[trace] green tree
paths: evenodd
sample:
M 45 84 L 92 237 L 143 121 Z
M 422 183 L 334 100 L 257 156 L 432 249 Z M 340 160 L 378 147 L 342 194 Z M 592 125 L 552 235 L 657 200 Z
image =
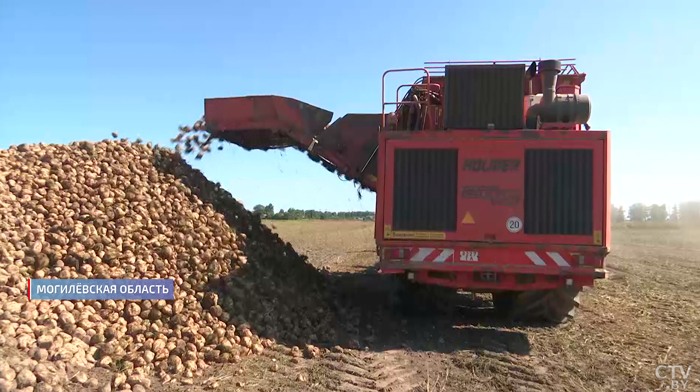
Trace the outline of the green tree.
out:
M 613 221 L 617 223 L 621 223 L 625 221 L 625 214 L 624 210 L 622 206 L 618 206 L 618 207 L 613 206 L 612 217 Z
M 650 220 L 654 222 L 665 222 L 668 218 L 668 214 L 667 209 L 665 204 L 661 205 L 654 204 L 650 207 L 649 214 Z
M 273 219 L 277 219 L 284 220 L 288 219 L 287 214 L 284 209 L 280 209 L 277 213 L 273 215 Z
M 265 217 L 265 215 L 264 206 L 260 204 L 256 205 L 255 205 L 253 209 L 253 213 L 260 215 L 264 217 Z
M 642 222 L 647 220 L 649 213 L 649 208 L 645 205 L 641 203 L 636 203 L 629 207 L 628 213 L 630 221 L 637 222 Z
M 272 204 L 265 206 L 258 204 L 253 209 L 253 213 L 262 215 L 262 217 L 270 219 L 289 220 L 314 219 L 341 219 L 364 220 L 374 220 L 376 214 L 372 211 L 355 211 L 337 212 L 331 211 L 303 210 L 294 208 L 290 208 L 287 210 L 281 209 L 275 213 L 274 208 Z
M 669 220 L 672 222 L 678 222 L 679 220 L 678 204 L 674 204 L 672 211 L 669 217 Z

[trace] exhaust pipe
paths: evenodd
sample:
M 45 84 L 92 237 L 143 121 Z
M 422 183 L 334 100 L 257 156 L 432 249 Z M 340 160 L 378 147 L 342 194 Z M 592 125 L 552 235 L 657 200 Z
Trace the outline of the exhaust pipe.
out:
M 539 63 L 539 72 L 542 76 L 543 92 L 539 103 L 530 107 L 527 112 L 526 119 L 526 126 L 530 129 L 536 129 L 539 123 L 563 123 L 586 124 L 590 117 L 591 111 L 591 104 L 590 99 L 587 95 L 577 94 L 557 94 L 556 91 L 557 80 L 562 68 L 561 61 L 555 60 L 544 60 Z
M 554 100 L 556 93 L 556 84 L 558 76 L 561 71 L 561 61 L 557 60 L 546 60 L 539 63 L 539 71 L 543 76 L 543 104 L 551 104 Z

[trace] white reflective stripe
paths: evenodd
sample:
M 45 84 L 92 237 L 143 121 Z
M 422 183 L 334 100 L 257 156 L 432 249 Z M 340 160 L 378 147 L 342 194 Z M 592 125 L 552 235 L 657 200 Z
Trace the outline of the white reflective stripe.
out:
M 555 262 L 558 266 L 565 267 L 570 267 L 570 265 L 559 253 L 555 252 L 547 252 L 547 253 Z
M 441 253 L 434 261 L 435 262 L 441 263 L 444 262 L 455 253 L 453 249 L 444 249 Z
M 527 256 L 534 264 L 542 266 L 546 266 L 545 262 L 537 253 L 532 251 L 529 251 L 524 253 L 527 255 Z
M 424 261 L 426 257 L 432 253 L 435 249 L 436 248 L 419 248 L 419 251 L 412 257 L 410 261 L 412 262 L 419 261 Z

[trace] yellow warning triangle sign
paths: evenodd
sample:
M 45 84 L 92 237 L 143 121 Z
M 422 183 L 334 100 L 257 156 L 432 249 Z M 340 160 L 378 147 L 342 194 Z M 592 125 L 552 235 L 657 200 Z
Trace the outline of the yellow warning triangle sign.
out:
M 470 212 L 467 211 L 462 221 L 463 224 L 473 224 L 475 223 L 474 219 L 470 213 Z

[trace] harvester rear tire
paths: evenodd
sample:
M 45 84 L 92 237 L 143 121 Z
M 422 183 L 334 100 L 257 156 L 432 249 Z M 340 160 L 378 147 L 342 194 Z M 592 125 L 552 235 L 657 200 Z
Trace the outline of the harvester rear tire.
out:
M 515 294 L 511 300 L 507 301 L 504 299 L 501 305 L 506 305 L 510 307 L 509 314 L 510 318 L 517 321 L 538 322 L 542 322 L 554 324 L 562 324 L 570 321 L 575 317 L 576 311 L 580 303 L 580 288 L 565 286 L 556 289 L 548 290 L 544 290 L 526 291 Z
M 449 313 L 452 308 L 452 304 L 449 299 L 449 295 L 457 291 L 439 286 L 430 285 L 409 281 L 405 276 L 397 275 L 395 279 L 396 284 L 392 298 L 392 307 L 405 316 L 420 316 L 442 314 Z
M 421 301 L 422 297 L 419 293 L 421 288 L 416 283 L 408 281 L 408 279 L 403 275 L 392 275 L 394 285 L 392 291 L 390 304 L 392 309 L 402 314 L 411 313 L 424 301 Z
M 510 316 L 512 312 L 515 300 L 519 292 L 513 291 L 503 291 L 505 292 L 492 293 L 493 303 L 494 308 L 496 312 L 499 316 L 506 317 Z

